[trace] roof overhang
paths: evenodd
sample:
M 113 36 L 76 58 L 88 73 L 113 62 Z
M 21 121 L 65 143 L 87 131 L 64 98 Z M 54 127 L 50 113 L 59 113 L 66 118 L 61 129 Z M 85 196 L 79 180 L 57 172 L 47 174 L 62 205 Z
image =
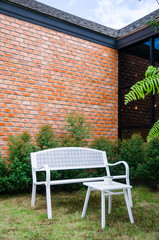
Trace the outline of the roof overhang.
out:
M 77 37 L 96 43 L 102 45 L 115 49 L 117 49 L 117 39 L 113 37 L 103 34 L 105 33 L 94 31 L 86 27 L 75 24 L 65 20 L 42 13 L 33 9 L 28 8 L 12 2 L 3 0 L 0 0 L 0 13 L 3 14 L 13 17 L 36 24 L 44 27 L 58 31 Z
M 142 41 L 143 41 L 158 34 L 159 34 L 159 28 L 155 30 L 153 26 L 147 26 L 143 27 L 137 30 L 132 33 L 128 34 L 117 39 L 117 49 L 120 49 L 136 43 Z
M 119 30 L 112 29 L 98 24 L 85 19 L 80 18 L 76 16 L 66 13 L 62 11 L 33 0 L 0 0 L 0 13 L 23 20 L 51 29 L 84 39 L 95 43 L 109 47 L 113 49 L 121 49 L 130 45 L 138 42 L 143 41 L 158 34 L 159 30 L 155 31 L 153 27 L 150 27 L 145 24 L 155 18 L 159 15 L 159 9 L 138 20 Z

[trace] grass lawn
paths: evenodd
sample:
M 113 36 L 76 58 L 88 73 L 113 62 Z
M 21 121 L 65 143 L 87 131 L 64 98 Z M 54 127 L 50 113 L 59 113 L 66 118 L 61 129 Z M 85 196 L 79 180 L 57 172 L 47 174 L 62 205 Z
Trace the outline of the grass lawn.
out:
M 36 202 L 36 206 L 33 208 L 30 207 L 30 202 L 31 198 L 30 194 L 14 196 L 0 196 L 0 240 L 21 240 L 25 239 L 40 240 L 45 240 L 49 239 L 56 240 L 105 240 L 159 240 L 159 191 L 154 192 L 144 187 L 134 187 L 132 192 L 134 207 L 132 208 L 135 224 L 130 223 L 126 207 L 124 200 L 124 196 L 120 195 L 113 196 L 113 203 L 111 215 L 106 214 L 107 221 L 105 230 L 101 229 L 101 206 L 100 191 L 92 192 L 88 206 L 86 217 L 81 220 L 81 214 L 86 193 L 86 189 L 71 193 L 61 192 L 52 193 L 52 197 L 53 219 L 49 220 L 47 219 L 46 206 L 46 198 L 42 195 L 37 195 Z

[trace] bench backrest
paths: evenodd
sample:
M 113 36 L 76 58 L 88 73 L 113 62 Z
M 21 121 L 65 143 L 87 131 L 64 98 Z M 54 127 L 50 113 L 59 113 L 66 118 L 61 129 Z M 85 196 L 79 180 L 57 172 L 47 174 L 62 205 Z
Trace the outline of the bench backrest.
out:
M 31 153 L 31 158 L 32 168 L 39 168 L 45 165 L 48 165 L 51 170 L 61 170 L 74 169 L 93 168 L 97 168 L 106 167 L 107 160 L 106 153 L 103 151 L 88 148 L 74 147 L 64 147 L 62 148 L 57 148 L 39 151 L 37 152 Z

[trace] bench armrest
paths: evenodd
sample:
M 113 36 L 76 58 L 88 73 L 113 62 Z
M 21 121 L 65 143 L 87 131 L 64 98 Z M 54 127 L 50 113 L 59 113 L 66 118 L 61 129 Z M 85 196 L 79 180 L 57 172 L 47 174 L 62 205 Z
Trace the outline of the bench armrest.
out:
M 33 168 L 33 171 L 41 171 L 39 170 L 43 171 L 46 171 L 46 185 L 50 185 L 50 179 L 51 181 L 50 176 L 50 169 L 48 165 L 44 165 L 38 168 Z
M 115 166 L 121 164 L 123 164 L 125 167 L 126 174 L 125 175 L 123 178 L 127 178 L 126 179 L 127 184 L 130 184 L 129 177 L 129 167 L 127 163 L 128 162 L 122 161 L 121 161 L 111 164 L 109 163 L 106 165 L 111 166 Z

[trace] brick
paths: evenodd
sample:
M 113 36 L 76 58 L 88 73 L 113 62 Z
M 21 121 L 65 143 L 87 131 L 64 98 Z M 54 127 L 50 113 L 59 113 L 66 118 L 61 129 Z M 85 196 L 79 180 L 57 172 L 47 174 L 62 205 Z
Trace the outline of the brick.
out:
M 5 126 L 6 124 L 2 122 L 0 122 L 0 126 Z

